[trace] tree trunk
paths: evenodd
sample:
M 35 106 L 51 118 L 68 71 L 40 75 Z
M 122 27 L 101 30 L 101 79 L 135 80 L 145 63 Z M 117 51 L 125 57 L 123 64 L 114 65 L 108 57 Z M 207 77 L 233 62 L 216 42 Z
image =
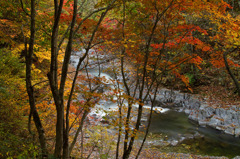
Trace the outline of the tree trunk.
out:
M 77 66 L 75 76 L 74 74 L 74 79 L 72 83 L 72 86 L 69 97 L 68 98 L 66 114 L 66 128 L 64 131 L 64 150 L 65 148 L 64 153 L 68 153 L 68 155 L 71 155 L 71 153 L 76 142 L 76 140 L 80 131 L 81 131 L 83 124 L 83 123 L 81 123 L 75 136 L 73 141 L 69 147 L 68 139 L 69 135 L 69 117 L 70 105 L 76 82 L 78 74 L 81 64 L 83 61 L 87 56 L 89 51 L 92 47 L 92 43 L 94 39 L 96 33 L 101 23 L 109 10 L 116 0 L 112 0 L 110 4 L 106 7 L 106 11 L 102 13 L 96 26 L 87 45 L 86 49 L 86 53 L 80 58 Z M 70 57 L 72 50 L 72 41 L 74 37 L 74 33 L 75 33 L 73 29 L 75 21 L 76 21 L 76 17 L 75 18 L 73 17 L 72 25 L 71 27 L 69 41 L 65 54 L 66 54 L 62 71 L 62 77 L 60 87 L 60 91 L 64 91 L 64 84 L 66 79 L 67 73 L 68 64 L 70 59 Z M 74 3 L 74 10 L 77 11 L 77 0 L 75 0 Z M 88 114 L 88 111 L 83 113 L 86 115 Z M 85 116 L 82 120 L 81 122 L 84 122 Z M 63 94 L 63 92 L 60 92 L 60 94 Z M 75 14 L 72 16 L 76 16 L 77 15 Z M 80 23 L 79 26 L 77 27 L 80 27 Z M 75 30 L 76 31 L 78 28 Z
M 224 54 L 223 52 L 223 56 L 226 69 L 234 82 L 235 85 L 238 93 L 239 98 L 240 96 L 240 88 L 238 80 L 236 78 L 232 72 L 227 61 L 227 57 L 226 57 L 228 53 L 229 52 L 225 52 Z
M 64 108 L 60 99 L 58 87 L 57 71 L 58 67 L 58 63 L 57 59 L 58 55 L 58 32 L 60 17 L 62 11 L 63 1 L 64 0 L 60 0 L 60 3 L 58 0 L 54 0 L 55 13 L 54 16 L 54 23 L 52 31 L 51 42 L 51 58 L 50 71 L 48 74 L 49 81 L 54 100 L 56 106 L 57 114 L 56 133 L 56 139 L 54 155 L 55 157 L 59 158 L 61 157 L 63 142 L 63 137 L 64 117 Z
M 63 100 L 64 96 L 64 89 L 66 81 L 68 68 L 69 63 L 72 50 L 73 37 L 75 22 L 76 24 L 77 10 L 77 6 L 78 0 L 74 0 L 74 7 L 73 16 L 71 24 L 70 33 L 68 41 L 68 44 L 65 53 L 65 55 L 62 70 L 61 82 L 60 87 L 60 91 L 59 89 L 60 96 L 62 100 L 62 105 L 64 104 Z M 69 152 L 69 106 L 71 105 L 67 106 L 66 117 L 66 126 L 63 130 L 63 158 L 69 158 L 70 153 Z M 70 100 L 69 103 L 71 100 L 70 98 Z
M 25 51 L 26 69 L 26 86 L 29 99 L 30 109 L 30 113 L 32 114 L 34 122 L 38 132 L 41 150 L 42 150 L 42 156 L 46 156 L 47 154 L 46 141 L 42 124 L 38 113 L 36 108 L 35 101 L 34 89 L 32 85 L 32 75 L 31 73 L 33 57 L 35 37 L 35 17 L 36 13 L 35 4 L 35 0 L 32 0 L 31 3 L 31 28 L 30 30 L 31 32 L 29 44 L 29 50 L 27 50 L 27 46 L 25 44 Z

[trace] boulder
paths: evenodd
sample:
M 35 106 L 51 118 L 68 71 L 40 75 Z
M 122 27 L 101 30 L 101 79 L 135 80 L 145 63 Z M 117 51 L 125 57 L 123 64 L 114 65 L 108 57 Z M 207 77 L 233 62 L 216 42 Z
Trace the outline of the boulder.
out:
M 217 126 L 216 129 L 222 131 L 223 131 L 227 128 L 224 126 Z
M 203 101 L 201 101 L 193 96 L 189 96 L 191 95 L 186 93 L 184 94 L 176 91 L 166 90 L 168 89 L 164 89 L 158 92 L 162 98 L 163 96 L 162 103 L 165 99 L 165 102 L 173 102 L 172 105 L 175 106 L 174 110 L 180 112 L 184 111 L 187 115 L 189 113 L 188 118 L 194 121 L 197 121 L 199 125 L 203 127 L 210 126 L 218 130 L 220 130 L 228 134 L 234 135 L 239 138 L 240 134 L 240 107 L 235 105 L 231 106 L 232 105 L 225 105 L 224 108 L 218 108 L 210 106 L 209 105 L 209 104 Z
M 234 135 L 235 133 L 235 129 L 232 127 L 228 127 L 223 131 L 227 134 Z
M 212 117 L 210 116 L 215 115 L 215 109 L 212 107 L 205 107 L 206 117 L 207 118 Z
M 198 123 L 200 126 L 205 127 L 206 127 L 207 123 L 207 121 L 201 120 L 199 120 Z
M 210 120 L 208 123 L 208 125 L 214 128 L 216 128 L 218 126 L 223 125 L 221 124 L 222 122 L 215 114 Z
M 196 110 L 192 110 L 188 117 L 190 119 L 195 121 L 199 121 L 197 120 L 198 118 L 198 112 Z
M 216 108 L 216 115 L 222 118 L 225 116 L 226 116 L 226 112 L 224 108 Z
M 223 125 L 229 125 L 233 124 L 232 117 L 231 115 L 226 115 L 224 116 L 223 117 Z
M 173 146 L 175 146 L 180 142 L 178 140 L 172 140 L 168 142 Z
M 191 110 L 187 109 L 184 110 L 184 111 L 186 114 L 190 114 Z
M 240 127 L 239 127 L 235 129 L 235 137 L 239 137 L 240 135 Z

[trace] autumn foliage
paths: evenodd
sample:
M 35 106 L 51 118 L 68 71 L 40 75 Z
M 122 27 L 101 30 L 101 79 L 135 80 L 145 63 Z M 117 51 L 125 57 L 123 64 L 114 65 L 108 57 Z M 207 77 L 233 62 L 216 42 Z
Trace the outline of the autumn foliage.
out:
M 4 135 L 11 134 L 7 139 L 11 141 L 11 135 L 15 133 L 14 127 L 20 127 L 19 121 L 23 126 L 23 130 L 17 132 L 17 138 L 26 137 L 33 146 L 24 148 L 26 154 L 21 154 L 18 150 L 9 148 L 8 144 L 14 144 L 18 143 L 15 139 L 11 142 L 3 141 L 0 153 L 0 157 L 26 155 L 27 150 L 34 149 L 38 153 L 45 155 L 52 154 L 56 157 L 64 155 L 69 157 L 72 150 L 76 150 L 80 147 L 74 147 L 74 141 L 82 131 L 85 119 L 92 118 L 87 116 L 101 99 L 110 99 L 115 94 L 120 94 L 117 99 L 124 99 L 129 103 L 124 113 L 130 112 L 133 104 L 139 104 L 138 117 L 140 121 L 142 111 L 140 107 L 144 104 L 144 92 L 154 93 L 156 87 L 163 86 L 178 88 L 190 92 L 195 92 L 198 86 L 207 84 L 210 77 L 216 83 L 220 83 L 225 88 L 229 88 L 231 96 L 238 87 L 240 64 L 239 49 L 240 17 L 229 11 L 234 9 L 231 5 L 222 0 L 163 0 L 159 1 L 153 0 L 113 0 L 89 1 L 63 0 L 56 2 L 44 0 L 34 4 L 37 8 L 34 15 L 32 5 L 29 1 L 21 0 L 19 2 L 11 1 L 0 1 L 0 46 L 1 60 L 0 90 L 1 120 L 5 122 L 1 124 L 0 130 Z M 106 70 L 117 77 L 121 77 L 124 81 L 116 80 L 118 84 L 124 85 L 125 93 L 117 92 L 121 89 L 110 90 L 115 92 L 107 95 L 97 91 L 98 87 L 104 85 L 104 77 L 91 77 L 87 74 L 89 67 L 90 49 L 96 50 L 99 54 L 110 58 L 107 63 L 114 59 L 114 65 Z M 129 118 L 125 117 L 113 124 L 125 135 L 123 155 L 127 159 L 132 151 L 130 141 L 134 142 L 135 136 L 139 128 L 138 121 L 134 130 L 130 132 L 129 125 Z M 42 124 L 46 150 L 43 151 L 43 146 L 38 141 L 39 132 L 36 128 L 31 105 L 25 87 L 26 74 L 30 69 L 31 83 L 27 90 L 31 88 L 34 93 L 33 97 L 35 102 L 34 106 Z M 85 49 L 86 53 L 79 58 L 81 62 L 78 68 L 69 67 L 71 53 Z M 220 71 L 224 76 L 222 81 L 210 75 Z M 96 58 L 94 64 L 101 69 L 100 60 Z M 56 136 L 60 136 L 63 141 L 56 144 Z M 29 131 L 29 135 L 23 137 L 20 133 Z M 60 122 L 62 127 L 58 129 L 56 122 Z M 35 18 L 34 29 L 32 31 L 33 18 Z M 122 113 L 120 109 L 118 115 Z M 128 75 L 129 79 L 124 75 Z

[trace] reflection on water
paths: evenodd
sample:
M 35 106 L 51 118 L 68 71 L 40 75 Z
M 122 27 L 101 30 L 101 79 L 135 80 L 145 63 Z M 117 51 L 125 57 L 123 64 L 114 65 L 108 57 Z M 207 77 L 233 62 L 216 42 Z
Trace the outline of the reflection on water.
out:
M 240 155 L 240 139 L 234 137 L 230 135 L 224 134 L 220 131 L 214 130 L 216 129 L 200 127 L 188 119 L 185 113 L 176 112 L 172 110 L 162 114 L 154 114 L 153 116 L 152 123 L 150 127 L 150 132 L 157 134 L 162 134 L 167 135 L 169 139 L 174 139 L 178 140 L 182 137 L 187 138 L 182 143 L 178 145 L 179 147 L 183 145 L 189 145 L 188 149 L 191 153 L 195 153 L 207 155 L 225 156 L 232 157 Z M 194 134 L 199 134 L 203 137 L 194 137 Z

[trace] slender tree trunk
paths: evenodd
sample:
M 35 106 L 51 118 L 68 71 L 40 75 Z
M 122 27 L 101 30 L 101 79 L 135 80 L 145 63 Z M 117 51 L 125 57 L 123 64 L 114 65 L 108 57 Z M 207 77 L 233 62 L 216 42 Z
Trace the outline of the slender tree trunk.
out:
M 79 134 L 82 130 L 84 123 L 84 121 L 89 112 L 90 111 L 84 111 L 82 118 L 76 133 L 75 134 L 74 138 L 69 148 L 69 153 L 70 155 L 72 151 L 77 140 Z
M 151 106 L 150 113 L 148 121 L 148 126 L 147 124 L 146 132 L 144 136 L 144 138 L 140 147 L 138 153 L 136 157 L 136 159 L 138 159 L 139 156 L 141 152 L 147 137 L 151 123 L 152 116 L 153 108 L 155 101 L 157 93 L 158 88 L 160 84 L 161 83 L 158 83 L 156 89 L 155 87 L 154 97 L 151 101 Z M 150 98 L 151 100 L 151 97 Z
M 124 152 L 123 157 L 124 159 L 128 159 L 132 150 L 136 135 L 136 134 L 139 129 L 140 123 L 141 125 L 141 120 L 143 108 L 143 103 L 147 96 L 146 95 L 144 99 L 143 96 L 144 91 L 145 87 L 146 83 L 147 85 L 146 79 L 147 81 L 147 72 L 148 74 L 147 68 L 149 56 L 150 45 L 152 40 L 159 21 L 167 11 L 173 4 L 174 0 L 172 0 L 168 6 L 160 13 L 156 5 L 157 5 L 155 0 L 155 8 L 157 13 L 156 14 L 156 18 L 153 25 L 150 36 L 148 37 L 145 48 L 144 62 L 143 67 L 143 72 L 141 80 L 141 85 L 139 89 L 139 99 L 141 103 L 139 104 L 137 120 L 133 134 L 128 145 L 127 150 L 126 149 L 125 145 L 124 148 Z M 149 87 L 147 95 L 148 94 L 151 88 L 150 89 Z
M 134 131 L 128 146 L 127 150 L 124 151 L 123 158 L 125 159 L 129 158 L 130 154 L 132 150 L 133 146 L 137 131 L 139 130 L 139 128 L 141 121 L 143 107 L 143 103 L 142 98 L 143 100 L 143 95 L 145 84 L 145 79 L 147 75 L 147 69 L 146 69 L 149 57 L 149 49 L 151 41 L 153 37 L 153 35 L 157 26 L 157 24 L 159 20 L 159 12 L 156 16 L 156 19 L 154 25 L 152 29 L 151 34 L 147 42 L 146 47 L 145 55 L 144 60 L 142 81 L 140 82 L 142 82 L 139 94 L 139 100 L 141 100 L 141 103 L 139 104 L 138 113 L 137 121 L 135 127 Z
M 56 139 L 55 150 L 55 154 L 54 152 L 55 157 L 60 158 L 62 158 L 62 154 L 63 142 L 63 137 L 64 121 L 64 107 L 60 105 L 58 106 L 57 107 L 57 116 L 56 131 Z
M 70 33 L 68 41 L 68 43 L 65 54 L 62 70 L 62 74 L 61 79 L 60 89 L 59 91 L 62 103 L 63 106 L 64 104 L 63 100 L 64 96 L 64 89 L 66 81 L 67 74 L 68 68 L 69 63 L 72 50 L 73 37 L 75 22 L 76 24 L 77 10 L 77 6 L 78 0 L 74 0 L 73 16 L 71 24 Z M 66 126 L 63 131 L 63 158 L 69 158 L 69 122 L 69 106 L 67 107 L 66 116 Z
M 42 124 L 38 113 L 36 108 L 35 101 L 34 89 L 32 85 L 32 74 L 31 74 L 33 55 L 34 51 L 35 33 L 35 17 L 36 13 L 35 4 L 35 0 L 32 0 L 31 3 L 31 27 L 30 31 L 31 31 L 29 46 L 29 50 L 27 50 L 27 46 L 25 46 L 25 51 L 26 69 L 26 85 L 28 96 L 29 96 L 30 112 L 32 114 L 34 122 L 38 132 L 40 144 L 42 152 L 42 156 L 48 155 L 47 154 L 46 141 Z
M 124 99 L 123 97 L 122 99 L 122 94 L 120 86 L 120 85 L 117 81 L 117 87 L 114 89 L 120 90 L 117 92 L 121 92 L 120 93 L 117 99 L 118 107 L 119 107 L 118 111 L 119 117 L 118 125 L 119 129 L 118 132 L 118 136 L 116 148 L 116 159 L 120 158 L 119 157 L 119 152 L 120 144 L 122 133 L 122 129 L 123 123 L 122 118 L 123 120 L 122 114 L 122 110 Z M 117 75 L 118 76 L 116 72 L 115 71 L 115 65 L 114 67 L 114 71 L 115 79 L 117 79 Z
M 236 78 L 232 72 L 227 61 L 227 57 L 226 57 L 228 53 L 229 52 L 225 52 L 224 54 L 223 52 L 223 56 L 226 69 L 234 82 L 235 85 L 238 93 L 239 98 L 240 96 L 240 88 L 238 80 Z
M 50 86 L 53 96 L 56 107 L 57 113 L 56 133 L 56 140 L 54 156 L 58 158 L 61 158 L 62 149 L 63 145 L 63 138 L 64 118 L 64 108 L 61 101 L 59 94 L 58 85 L 57 71 L 58 67 L 58 63 L 57 59 L 58 55 L 58 32 L 60 17 L 62 11 L 63 1 L 64 0 L 60 0 L 60 3 L 58 0 L 54 0 L 54 7 L 55 11 L 54 18 L 54 23 L 52 31 L 51 42 L 51 58 L 50 71 L 48 74 L 48 75 Z
M 86 57 L 91 46 L 94 37 L 99 26 L 101 22 L 112 5 L 116 0 L 113 0 L 107 7 L 105 12 L 103 12 L 97 25 L 88 44 L 87 50 L 85 55 L 80 58 L 79 62 L 72 86 L 71 92 L 69 98 L 67 106 L 66 117 L 66 125 L 64 119 L 64 90 L 66 81 L 68 66 L 72 50 L 72 45 L 74 34 L 75 33 L 73 29 L 75 24 L 77 13 L 77 0 L 74 0 L 74 10 L 68 42 L 65 52 L 64 62 L 63 63 L 60 86 L 58 89 L 58 77 L 57 73 L 58 65 L 58 36 L 60 16 L 62 11 L 63 4 L 63 0 L 57 1 L 59 0 L 54 0 L 55 13 L 54 18 L 54 23 L 52 31 L 51 42 L 51 60 L 50 71 L 48 74 L 49 81 L 57 111 L 56 136 L 56 140 L 54 156 L 58 158 L 69 158 L 71 150 L 69 152 L 69 143 L 68 139 L 69 135 L 69 119 L 68 119 L 70 107 L 71 100 L 74 89 L 75 82 L 77 77 L 79 68 L 82 62 Z M 94 12 L 95 13 L 104 9 L 100 9 Z M 85 22 L 85 18 L 81 23 L 81 25 L 84 20 Z M 59 45 L 61 45 L 61 41 Z M 62 155 L 63 152 L 63 157 Z
M 79 70 L 82 63 L 87 56 L 90 49 L 91 49 L 93 40 L 94 40 L 95 35 L 100 25 L 107 13 L 110 9 L 116 0 L 112 0 L 110 4 L 104 9 L 106 9 L 105 12 L 102 13 L 100 18 L 93 32 L 86 48 L 86 52 L 79 60 L 74 77 L 72 84 L 72 86 L 69 97 L 68 98 L 66 114 L 66 122 L 65 137 L 63 137 L 67 140 L 63 142 L 68 142 L 68 136 L 69 132 L 66 131 L 69 131 L 69 115 L 70 105 L 76 82 Z M 81 131 L 83 124 L 83 123 L 81 123 L 76 133 L 73 141 L 69 148 L 69 143 L 64 143 L 67 144 L 68 144 L 68 154 L 71 155 L 71 153 L 76 142 L 76 140 L 80 131 Z M 72 42 L 67 46 L 71 46 L 71 48 L 67 48 L 70 49 L 64 53 L 69 55 L 65 57 L 63 69 L 63 71 L 66 71 L 68 69 L 64 69 L 64 67 L 67 67 L 70 57 L 72 48 Z M 63 91 L 64 91 L 64 82 L 66 79 L 65 80 L 63 74 L 62 77 L 60 86 L 60 90 Z M 69 32 L 73 31 L 71 34 L 70 32 L 71 39 L 73 39 L 75 32 L 73 30 L 73 27 L 72 30 Z M 86 115 L 88 114 L 88 111 L 83 113 Z M 85 116 L 82 120 L 81 122 L 84 122 Z M 80 27 L 80 23 L 78 27 L 75 31 Z M 64 72 L 65 75 L 67 75 L 67 72 Z M 77 5 L 77 1 L 75 0 L 76 2 Z M 67 147 L 66 144 L 65 147 Z M 81 22 L 83 22 L 82 20 Z

